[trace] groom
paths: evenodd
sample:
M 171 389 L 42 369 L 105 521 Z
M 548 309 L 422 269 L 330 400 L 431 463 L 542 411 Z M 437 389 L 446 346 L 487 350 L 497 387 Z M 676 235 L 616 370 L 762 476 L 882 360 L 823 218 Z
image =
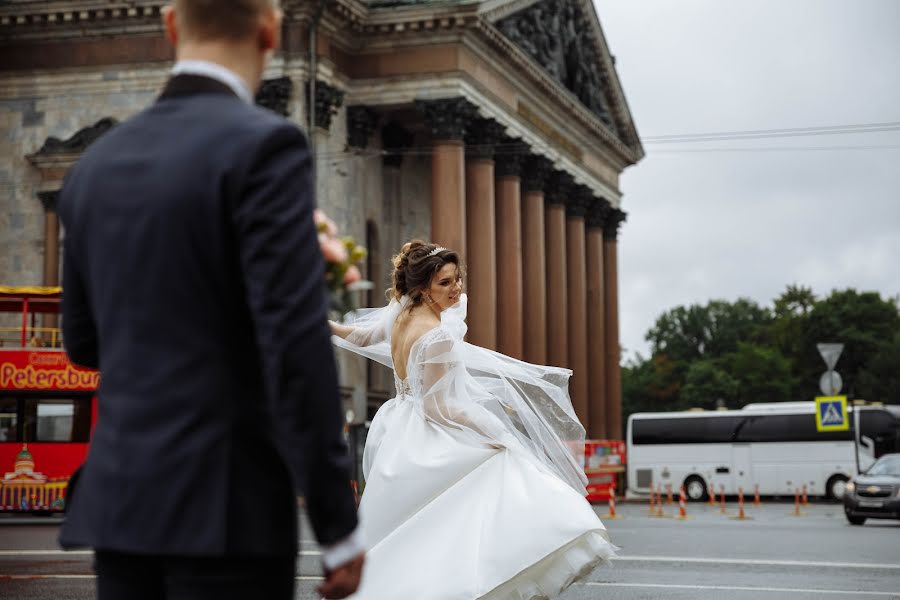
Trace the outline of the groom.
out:
M 297 548 L 296 495 L 302 491 L 315 534 L 323 548 L 324 580 L 319 591 L 327 598 L 344 598 L 358 587 L 364 556 L 349 479 L 350 459 L 341 434 L 342 416 L 326 317 L 323 266 L 312 217 L 311 157 L 303 134 L 289 122 L 251 104 L 269 55 L 278 45 L 282 18 L 276 0 L 177 0 L 163 12 L 165 28 L 178 60 L 158 102 L 96 141 L 69 174 L 57 204 L 65 229 L 63 328 L 66 349 L 74 363 L 102 370 L 98 417 L 88 457 L 69 498 L 69 510 L 59 539 L 64 547 L 94 547 L 99 599 L 293 599 Z

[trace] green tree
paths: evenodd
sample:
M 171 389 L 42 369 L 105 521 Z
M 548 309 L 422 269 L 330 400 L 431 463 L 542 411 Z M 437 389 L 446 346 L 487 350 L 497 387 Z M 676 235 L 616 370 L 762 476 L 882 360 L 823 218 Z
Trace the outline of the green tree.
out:
M 735 350 L 739 341 L 751 341 L 760 334 L 761 328 L 767 326 L 772 320 L 771 313 L 751 300 L 742 298 L 732 303 L 721 300 L 713 300 L 704 306 L 677 307 L 665 313 L 657 319 L 655 326 L 648 331 L 646 338 L 651 344 L 653 354 L 666 353 L 671 359 L 685 365 L 700 358 L 716 358 Z
M 718 366 L 719 361 L 706 359 L 696 361 L 691 364 L 687 372 L 685 384 L 681 392 L 680 401 L 680 408 L 701 408 L 711 410 L 723 406 L 732 406 L 738 393 L 739 382 L 726 371 Z
M 898 332 L 890 342 L 883 345 L 878 352 L 861 371 L 859 375 L 858 395 L 865 400 L 878 401 L 888 404 L 900 404 L 900 332 Z
M 734 409 L 753 402 L 778 402 L 791 400 L 794 387 L 790 362 L 775 348 L 740 342 L 736 351 L 727 355 L 720 360 L 721 367 L 727 371 L 738 384 L 733 400 L 728 406 Z
M 810 399 L 819 393 L 818 381 L 825 368 L 816 348 L 816 343 L 844 343 L 844 348 L 836 368 L 843 378 L 845 392 L 851 396 L 858 396 L 864 390 L 858 387 L 860 374 L 894 339 L 900 328 L 900 315 L 896 299 L 883 300 L 877 292 L 857 292 L 854 288 L 841 291 L 833 291 L 830 296 L 816 303 L 810 312 L 808 325 L 804 332 L 795 357 L 797 367 L 796 371 L 800 379 L 799 396 Z M 877 387 L 872 387 L 872 393 L 880 393 Z

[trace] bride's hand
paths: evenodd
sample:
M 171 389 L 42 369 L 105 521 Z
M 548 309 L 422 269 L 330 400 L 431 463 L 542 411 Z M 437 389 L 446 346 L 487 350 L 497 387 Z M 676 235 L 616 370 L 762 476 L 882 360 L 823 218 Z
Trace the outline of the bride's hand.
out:
M 354 331 L 354 327 L 340 324 L 334 321 L 329 320 L 328 323 L 331 330 L 332 334 L 345 339 Z

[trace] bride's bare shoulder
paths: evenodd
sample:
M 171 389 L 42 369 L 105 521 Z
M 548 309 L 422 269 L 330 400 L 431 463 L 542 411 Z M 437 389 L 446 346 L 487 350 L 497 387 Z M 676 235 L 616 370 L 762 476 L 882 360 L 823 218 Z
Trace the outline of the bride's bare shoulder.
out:
M 401 320 L 399 319 L 395 326 L 395 332 L 406 341 L 406 345 L 410 346 L 414 344 L 423 336 L 441 325 L 440 319 L 429 312 L 427 313 L 411 314 L 405 319 Z

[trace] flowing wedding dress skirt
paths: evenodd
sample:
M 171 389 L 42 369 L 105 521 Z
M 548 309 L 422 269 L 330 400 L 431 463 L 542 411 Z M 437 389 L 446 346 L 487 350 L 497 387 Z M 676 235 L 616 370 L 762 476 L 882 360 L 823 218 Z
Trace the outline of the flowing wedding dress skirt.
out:
M 360 508 L 362 526 L 369 549 L 361 586 L 354 598 L 358 600 L 527 600 L 551 598 L 615 553 L 602 524 L 587 501 L 510 439 L 510 446 L 479 446 L 458 438 L 456 430 L 428 421 L 415 408 L 415 399 L 401 397 L 388 401 L 375 415 L 368 439 L 380 440 L 378 445 L 367 445 L 365 463 L 370 466 Z
M 532 600 L 552 598 L 615 553 L 604 527 L 584 497 L 586 480 L 583 469 L 584 429 L 573 410 L 568 392 L 569 370 L 526 363 L 465 342 L 467 299 L 464 294 L 459 304 L 441 313 L 441 325 L 418 338 L 409 352 L 404 381 L 395 374 L 397 396 L 379 408 L 368 433 L 363 463 L 366 482 L 360 507 L 361 526 L 369 549 L 359 590 L 352 598 L 359 600 Z M 394 368 L 390 342 L 391 328 L 407 299 L 354 316 L 352 333 L 345 339 L 333 338 L 336 345 Z

